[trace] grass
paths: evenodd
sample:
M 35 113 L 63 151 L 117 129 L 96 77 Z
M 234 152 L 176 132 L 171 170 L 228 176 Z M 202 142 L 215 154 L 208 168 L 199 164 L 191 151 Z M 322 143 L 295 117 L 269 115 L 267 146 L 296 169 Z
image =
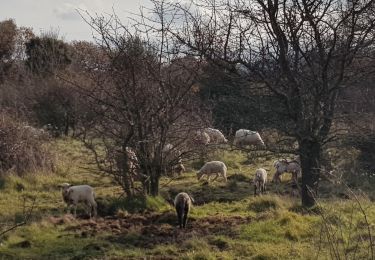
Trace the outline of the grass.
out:
M 145 197 L 137 197 L 131 200 L 123 198 L 121 189 L 112 182 L 109 178 L 95 174 L 89 168 L 90 154 L 76 141 L 68 139 L 60 139 L 55 144 L 60 159 L 56 172 L 30 175 L 23 178 L 12 176 L 5 176 L 0 179 L 0 221 L 3 229 L 12 224 L 23 220 L 23 211 L 29 209 L 35 198 L 35 208 L 30 222 L 3 236 L 0 241 L 0 259 L 178 259 L 325 259 L 332 258 L 332 245 L 336 245 L 337 250 L 342 258 L 355 259 L 365 259 L 370 257 L 370 240 L 365 219 L 355 200 L 342 199 L 334 197 L 321 200 L 316 208 L 309 212 L 300 207 L 299 198 L 289 197 L 286 177 L 281 185 L 269 184 L 267 195 L 254 197 L 251 181 L 256 168 L 263 167 L 270 170 L 273 159 L 264 162 L 255 160 L 252 164 L 247 164 L 247 157 L 237 151 L 221 151 L 211 155 L 211 160 L 224 160 L 228 166 L 228 182 L 217 181 L 209 184 L 203 181 L 197 181 L 193 165 L 188 166 L 190 171 L 172 181 L 166 178 L 161 179 L 161 195 L 155 198 Z M 75 219 L 65 213 L 60 191 L 57 184 L 67 182 L 75 184 L 87 183 L 95 187 L 100 213 L 104 216 L 94 221 L 81 218 Z M 169 203 L 177 193 L 183 191 L 190 192 L 196 201 L 191 211 L 186 230 L 181 230 L 176 227 L 177 222 L 173 207 Z M 375 218 L 375 205 L 365 196 L 358 196 L 361 204 L 366 213 L 367 221 L 374 226 Z M 79 208 L 79 213 L 83 214 L 83 208 Z

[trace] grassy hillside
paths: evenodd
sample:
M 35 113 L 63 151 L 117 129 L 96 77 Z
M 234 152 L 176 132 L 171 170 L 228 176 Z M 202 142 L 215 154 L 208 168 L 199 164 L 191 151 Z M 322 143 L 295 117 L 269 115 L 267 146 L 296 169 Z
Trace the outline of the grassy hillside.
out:
M 327 198 L 319 202 L 319 206 L 308 212 L 300 207 L 299 198 L 289 196 L 288 176 L 284 176 L 283 183 L 278 185 L 269 184 L 267 195 L 254 197 L 250 181 L 256 168 L 261 166 L 272 171 L 272 160 L 254 162 L 248 165 L 246 156 L 238 152 L 219 152 L 210 157 L 222 160 L 228 165 L 229 176 L 227 184 L 220 181 L 208 184 L 202 181 L 197 181 L 193 168 L 189 164 L 187 173 L 173 180 L 161 179 L 161 196 L 156 198 L 137 198 L 131 201 L 124 199 L 120 188 L 108 178 L 94 173 L 94 167 L 90 163 L 90 155 L 78 142 L 71 140 L 58 140 L 55 145 L 59 156 L 59 162 L 56 173 L 46 173 L 23 178 L 12 176 L 2 177 L 0 184 L 0 220 L 3 230 L 15 223 L 22 221 L 23 213 L 33 207 L 32 216 L 29 222 L 2 237 L 0 243 L 0 259 L 328 259 L 332 258 L 365 259 L 371 258 L 370 242 L 372 238 L 369 233 L 375 221 L 375 208 L 369 200 L 362 196 L 350 199 Z M 64 212 L 65 207 L 57 184 L 67 182 L 74 184 L 85 183 L 92 185 L 96 190 L 100 216 L 95 220 L 86 219 L 81 208 L 78 220 Z M 191 212 L 186 231 L 178 229 L 174 210 L 168 202 L 180 191 L 186 191 L 192 194 L 196 202 Z

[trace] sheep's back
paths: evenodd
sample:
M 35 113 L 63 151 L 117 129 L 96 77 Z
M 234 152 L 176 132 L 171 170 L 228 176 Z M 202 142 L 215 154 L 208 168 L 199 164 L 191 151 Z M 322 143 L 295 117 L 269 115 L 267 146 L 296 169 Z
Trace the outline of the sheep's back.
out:
M 175 207 L 177 206 L 186 205 L 190 207 L 191 201 L 190 197 L 187 193 L 183 192 L 182 192 L 178 194 L 177 194 L 174 201 L 174 205 Z
M 213 161 L 205 163 L 205 165 L 201 168 L 199 172 L 202 173 L 207 173 L 205 174 L 221 172 L 228 170 L 227 169 L 224 163 L 220 161 Z

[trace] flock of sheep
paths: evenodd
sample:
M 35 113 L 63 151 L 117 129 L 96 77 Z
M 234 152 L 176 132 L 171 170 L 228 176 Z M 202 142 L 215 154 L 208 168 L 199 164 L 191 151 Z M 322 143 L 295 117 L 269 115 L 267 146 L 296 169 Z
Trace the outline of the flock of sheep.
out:
M 74 205 L 74 215 L 76 218 L 76 211 L 78 203 L 85 203 L 88 207 L 90 216 L 97 216 L 97 205 L 95 198 L 94 189 L 88 185 L 79 185 L 73 186 L 67 183 L 64 183 L 60 185 L 64 202 L 68 205 L 68 209 Z M 174 198 L 174 206 L 176 210 L 180 228 L 185 228 L 189 211 L 194 200 L 188 193 L 181 192 Z M 224 162 L 220 161 L 211 161 L 205 163 L 201 169 L 197 173 L 197 177 L 199 181 L 205 174 L 207 178 L 208 183 L 213 175 L 215 180 L 220 176 L 227 182 L 227 168 Z M 293 180 L 296 184 L 298 175 L 301 171 L 299 160 L 288 160 L 282 159 L 274 162 L 274 166 L 276 170 L 272 180 L 276 182 L 281 182 L 280 176 L 285 172 L 292 173 Z M 249 145 L 261 146 L 265 145 L 259 133 L 254 131 L 243 129 L 239 129 L 235 134 L 233 145 L 237 147 L 241 147 Z M 229 142 L 219 130 L 211 128 L 205 128 L 204 130 L 196 132 L 195 138 L 204 144 L 214 143 L 217 144 Z M 260 168 L 256 170 L 253 180 L 254 190 L 254 196 L 257 195 L 257 190 L 261 193 L 265 193 L 267 180 L 267 170 Z M 126 150 L 131 163 L 130 168 L 133 168 L 135 163 L 137 163 L 137 158 L 135 152 L 130 148 Z M 177 164 L 178 173 L 182 173 L 185 169 L 180 159 Z M 164 149 L 171 149 L 171 147 L 167 147 Z

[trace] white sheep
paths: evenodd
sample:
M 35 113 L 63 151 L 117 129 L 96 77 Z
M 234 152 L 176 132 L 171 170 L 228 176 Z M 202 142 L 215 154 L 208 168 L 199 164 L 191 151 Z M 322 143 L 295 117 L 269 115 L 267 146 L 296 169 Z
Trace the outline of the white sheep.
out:
M 181 175 L 186 170 L 183 164 L 182 165 L 182 160 L 179 160 L 177 164 L 172 167 L 173 172 L 178 173 L 176 174 Z
M 214 144 L 218 144 L 227 143 L 228 141 L 225 137 L 220 130 L 212 128 L 206 128 L 205 127 L 204 132 L 207 133 L 210 139 L 210 143 Z
M 235 147 L 236 146 L 255 145 L 258 145 L 265 146 L 265 145 L 261 137 L 258 132 L 244 129 L 240 129 L 236 131 L 234 141 L 233 143 Z
M 62 192 L 63 200 L 67 203 L 69 211 L 71 205 L 74 205 L 74 217 L 76 217 L 76 211 L 78 203 L 82 202 L 86 204 L 89 208 L 90 210 L 89 214 L 91 219 L 92 210 L 94 218 L 97 214 L 97 204 L 95 200 L 95 197 L 94 190 L 91 186 L 87 185 L 79 185 L 73 186 L 68 183 L 64 183 L 58 186 L 62 188 Z
M 196 130 L 198 131 L 195 131 L 193 139 L 194 143 L 200 145 L 208 145 L 210 142 L 210 136 L 204 131 Z
M 188 194 L 184 192 L 180 192 L 182 193 L 177 194 L 174 201 L 174 204 L 176 211 L 178 219 L 179 227 L 181 228 L 185 228 L 186 226 L 188 214 L 192 205 L 192 204 L 194 201 L 192 197 Z
M 177 149 L 176 148 L 175 146 L 169 143 L 165 144 L 162 150 L 162 151 L 165 155 L 166 164 L 165 171 L 165 172 L 169 172 L 176 173 L 180 175 L 185 171 L 185 167 L 182 163 L 181 155 L 181 151 Z
M 301 172 L 301 168 L 299 162 L 295 160 L 290 161 L 285 159 L 281 159 L 274 162 L 274 166 L 276 170 L 276 171 L 273 177 L 273 181 L 276 182 L 281 182 L 281 178 L 280 178 L 283 173 L 292 173 L 292 178 L 295 184 L 296 183 L 297 185 L 298 181 L 298 176 Z
M 265 170 L 266 169 L 260 168 L 256 170 L 255 175 L 253 180 L 254 190 L 254 196 L 256 196 L 257 189 L 258 190 L 260 191 L 260 193 L 264 193 L 266 190 L 267 175 L 267 171 Z
M 199 181 L 201 179 L 203 175 L 207 175 L 208 181 L 209 182 L 212 175 L 216 175 L 214 179 L 212 180 L 214 181 L 220 176 L 222 176 L 224 178 L 225 182 L 227 181 L 227 177 L 226 175 L 227 171 L 227 167 L 226 166 L 223 162 L 219 161 L 209 161 L 211 162 L 206 162 L 201 169 L 197 172 L 197 177 Z

